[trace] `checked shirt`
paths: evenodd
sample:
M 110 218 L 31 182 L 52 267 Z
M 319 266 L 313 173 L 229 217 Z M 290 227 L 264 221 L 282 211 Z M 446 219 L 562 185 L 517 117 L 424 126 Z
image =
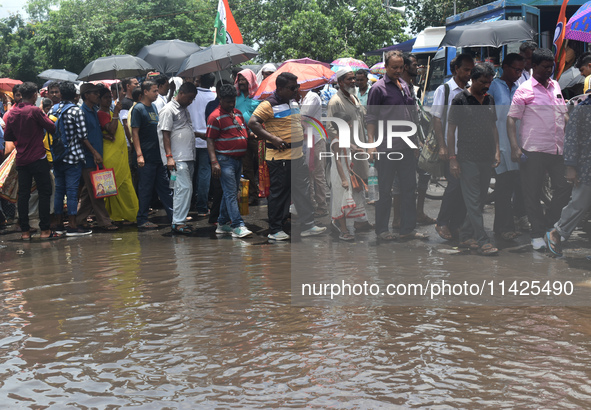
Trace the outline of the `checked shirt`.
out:
M 69 164 L 76 164 L 85 161 L 85 153 L 82 144 L 83 140 L 87 139 L 87 132 L 85 118 L 83 113 L 79 106 L 75 105 L 66 111 L 62 116 L 64 131 L 67 140 L 68 152 L 62 161 Z M 53 112 L 55 112 L 69 102 L 61 101 L 56 109 L 54 106 Z

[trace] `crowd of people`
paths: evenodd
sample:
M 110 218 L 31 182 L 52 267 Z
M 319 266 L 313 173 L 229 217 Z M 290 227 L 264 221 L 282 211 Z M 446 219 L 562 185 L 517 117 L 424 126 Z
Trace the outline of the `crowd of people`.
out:
M 286 71 L 274 77 L 276 90 L 262 102 L 254 98 L 261 81 L 275 71 L 275 65 L 266 64 L 257 75 L 249 69 L 237 70 L 233 84 L 208 73 L 196 79 L 184 78 L 179 84 L 162 74 L 149 74 L 145 79 L 129 78 L 109 86 L 84 82 L 78 89 L 73 82 L 50 83 L 39 105 L 37 85 L 28 82 L 14 88 L 15 103 L 2 117 L 6 156 L 16 149 L 14 161 L 18 176 L 18 220 L 23 241 L 31 238 L 29 215 L 34 180 L 42 240 L 92 234 L 88 216 L 94 215 L 96 228 L 115 232 L 119 223 L 136 224 L 139 229 L 159 228 L 148 218 L 156 196 L 175 233 L 191 235 L 190 209 L 214 225 L 216 234 L 241 238 L 252 236 L 240 212 L 241 178 L 248 180 L 249 204 L 256 206 L 263 197 L 267 199 L 270 241 L 289 240 L 291 213 L 296 213 L 303 237 L 323 234 L 328 228 L 316 225 L 316 219 L 330 215 L 332 228 L 342 241 L 353 241 L 357 232 L 374 230 L 378 240 L 399 240 L 428 239 L 416 226 L 433 224 L 441 238 L 490 256 L 499 252 L 485 228 L 483 214 L 492 175 L 496 178 L 494 233 L 504 241 L 515 240 L 523 230 L 530 230 L 533 248 L 561 255 L 561 242 L 568 238 L 591 205 L 591 145 L 586 132 L 589 128 L 589 99 L 582 100 L 570 115 L 558 83 L 551 78 L 555 62 L 552 52 L 525 41 L 517 53 L 508 54 L 502 62 L 502 75 L 497 76 L 490 63 L 476 63 L 470 54 L 458 54 L 451 63 L 453 78 L 437 89 L 430 112 L 432 129 L 419 121 L 425 111 L 417 97 L 417 56 L 393 51 L 384 55 L 385 76 L 370 85 L 368 71 L 342 67 L 335 73 L 335 84 L 303 92 L 296 76 Z M 437 143 L 439 159 L 444 165 L 447 184 L 436 220 L 423 212 L 430 175 L 419 168 L 419 153 L 430 131 Z M 117 195 L 104 198 L 96 196 L 91 173 L 98 168 L 113 168 L 118 191 Z M 411 121 L 418 129 L 402 138 L 389 138 L 400 131 L 385 120 Z M 553 197 L 545 211 L 540 200 L 546 173 L 551 178 Z M 373 167 L 377 170 L 378 200 L 367 197 L 367 183 Z M 591 53 L 585 53 L 576 61 L 582 75 L 591 75 Z M 56 156 L 52 135 L 61 135 L 67 148 L 65 154 Z M 375 224 L 370 223 L 367 208 L 375 204 Z M 325 124 L 326 135 L 321 127 L 311 127 L 309 120 Z M 10 204 L 4 200 L 0 204 L 5 213 L 10 213 Z

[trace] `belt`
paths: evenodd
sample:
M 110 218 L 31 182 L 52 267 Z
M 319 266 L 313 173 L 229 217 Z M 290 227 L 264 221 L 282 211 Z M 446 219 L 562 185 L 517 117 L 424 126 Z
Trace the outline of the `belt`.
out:
M 296 148 L 302 146 L 303 146 L 303 139 L 302 141 L 291 143 L 285 143 L 286 147 L 284 147 L 290 149 L 292 148 Z M 266 148 L 269 149 L 278 150 L 274 145 L 268 142 L 266 144 Z

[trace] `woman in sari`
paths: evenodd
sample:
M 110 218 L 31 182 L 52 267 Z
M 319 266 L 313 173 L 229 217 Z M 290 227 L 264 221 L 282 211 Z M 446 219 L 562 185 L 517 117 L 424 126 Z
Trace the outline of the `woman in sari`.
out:
M 119 113 L 121 109 L 121 103 L 118 101 L 112 113 L 110 109 L 112 102 L 112 96 L 110 90 L 106 87 L 100 90 L 100 102 L 98 114 L 100 124 L 103 130 L 104 137 L 103 144 L 103 163 L 105 168 L 113 168 L 118 191 L 118 195 L 105 198 L 105 206 L 110 216 L 113 221 L 122 221 L 135 222 L 139 206 L 137 195 L 133 186 L 131 174 L 128 159 L 128 151 L 126 142 L 126 138 L 123 126 L 119 120 Z

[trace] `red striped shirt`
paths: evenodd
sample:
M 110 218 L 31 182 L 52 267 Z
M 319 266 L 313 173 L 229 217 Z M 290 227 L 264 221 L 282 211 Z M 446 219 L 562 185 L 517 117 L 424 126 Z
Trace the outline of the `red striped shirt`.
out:
M 206 137 L 214 140 L 215 151 L 220 154 L 237 157 L 241 157 L 246 154 L 248 133 L 242 114 L 239 110 L 234 109 L 232 114 L 227 112 L 223 110 L 218 106 L 208 118 Z

